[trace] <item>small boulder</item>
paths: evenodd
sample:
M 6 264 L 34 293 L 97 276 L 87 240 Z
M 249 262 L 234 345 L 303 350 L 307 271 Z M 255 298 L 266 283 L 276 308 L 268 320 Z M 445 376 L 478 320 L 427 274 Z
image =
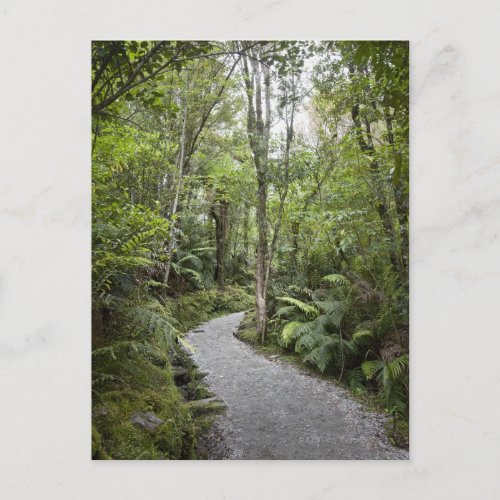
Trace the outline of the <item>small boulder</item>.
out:
M 173 366 L 172 369 L 174 380 L 177 385 L 182 385 L 188 383 L 190 379 L 190 373 L 188 369 L 184 367 L 180 366 Z
M 187 405 L 190 410 L 192 414 L 196 416 L 209 414 L 214 413 L 218 413 L 226 409 L 226 404 L 222 401 L 214 397 L 203 399 L 200 400 L 190 401 Z
M 201 380 L 208 376 L 210 374 L 207 372 L 203 372 L 199 371 L 194 374 L 196 379 L 199 380 Z
M 136 412 L 131 418 L 131 422 L 135 425 L 143 428 L 149 431 L 153 430 L 165 421 L 161 419 L 151 411 L 146 412 Z

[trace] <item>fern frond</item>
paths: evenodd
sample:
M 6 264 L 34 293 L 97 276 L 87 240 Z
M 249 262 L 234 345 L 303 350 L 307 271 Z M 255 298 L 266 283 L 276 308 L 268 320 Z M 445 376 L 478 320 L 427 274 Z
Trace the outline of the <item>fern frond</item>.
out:
M 396 380 L 400 378 L 409 365 L 409 357 L 407 353 L 395 359 L 387 365 L 389 371 L 392 379 Z
M 347 309 L 346 303 L 343 301 L 337 301 L 330 300 L 326 301 L 315 301 L 314 304 L 329 317 L 333 324 L 338 328 L 340 325 L 346 313 Z
M 194 269 L 199 270 L 203 267 L 203 263 L 200 258 L 192 253 L 188 253 L 180 259 L 178 260 L 177 264 L 184 264 L 188 262 L 192 264 L 194 267 Z
M 292 297 L 278 297 L 276 299 L 294 306 L 302 312 L 307 315 L 311 316 L 316 314 L 319 312 L 317 307 L 313 304 L 308 304 Z
M 359 354 L 358 353 L 358 347 L 356 343 L 348 340 L 346 339 L 342 339 L 342 347 L 344 351 L 345 354 L 349 356 L 354 357 Z
M 297 321 L 292 321 L 285 325 L 283 329 L 281 334 L 283 342 L 287 346 L 293 341 L 294 341 L 300 332 L 300 329 L 297 333 L 298 328 L 304 325 L 304 323 Z
M 365 388 L 364 384 L 365 378 L 363 371 L 360 367 L 357 367 L 348 371 L 347 371 L 345 380 L 348 386 L 352 389 L 363 389 Z
M 201 254 L 199 255 L 207 254 L 211 254 L 215 252 L 215 247 L 197 247 L 199 248 L 195 248 L 191 249 L 191 253 L 196 254 Z
M 363 330 L 358 330 L 352 334 L 352 337 L 351 337 L 353 341 L 360 341 L 365 339 L 369 337 L 372 338 L 374 333 L 370 330 L 365 329 Z
M 323 344 L 332 341 L 332 337 L 326 335 L 311 328 L 309 328 L 307 332 L 300 336 L 297 342 L 295 347 L 297 352 L 310 351 Z
M 327 282 L 327 283 L 340 286 L 345 286 L 350 285 L 350 281 L 345 277 L 343 275 L 337 274 L 331 274 L 321 278 L 321 281 Z
M 304 358 L 304 360 L 313 364 L 323 373 L 330 363 L 334 357 L 336 349 L 335 342 L 332 340 L 324 343 L 320 346 L 314 349 L 307 354 Z
M 295 306 L 284 306 L 280 308 L 279 308 L 275 314 L 274 317 L 280 318 L 289 316 L 291 314 L 296 310 Z
M 203 282 L 202 275 L 197 271 L 193 269 L 185 267 L 182 266 L 177 263 L 172 262 L 172 269 L 179 275 L 186 276 L 192 279 L 196 282 L 200 284 L 204 283 Z
M 376 376 L 379 371 L 383 369 L 384 363 L 379 360 L 370 360 L 362 362 L 361 368 L 367 380 L 372 380 Z

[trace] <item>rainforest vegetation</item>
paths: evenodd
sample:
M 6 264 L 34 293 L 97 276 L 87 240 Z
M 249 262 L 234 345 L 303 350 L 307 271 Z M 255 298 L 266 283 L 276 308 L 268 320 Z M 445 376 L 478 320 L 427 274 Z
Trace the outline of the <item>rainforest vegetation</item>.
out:
M 409 305 L 408 294 L 409 244 L 408 210 L 409 190 L 409 58 L 407 42 L 209 41 L 100 41 L 92 43 L 92 331 L 93 458 L 200 459 L 197 442 L 212 420 L 210 412 L 197 412 L 194 402 L 207 396 L 200 374 L 190 360 L 183 333 L 211 317 L 246 310 L 241 338 L 261 349 L 273 349 L 348 387 L 355 395 L 389 413 L 396 435 L 407 434 L 409 413 Z

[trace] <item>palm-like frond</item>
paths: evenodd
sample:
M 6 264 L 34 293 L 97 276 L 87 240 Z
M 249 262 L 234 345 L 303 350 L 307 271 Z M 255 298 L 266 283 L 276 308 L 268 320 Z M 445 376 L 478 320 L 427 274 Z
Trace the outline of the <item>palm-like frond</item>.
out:
M 340 286 L 346 286 L 350 285 L 350 281 L 345 277 L 343 275 L 337 274 L 331 274 L 325 276 L 321 278 L 321 281 L 327 282 L 327 283 Z
M 293 314 L 296 310 L 296 306 L 289 305 L 291 306 L 284 306 L 278 309 L 274 316 L 275 317 L 279 318 L 288 317 Z
M 347 384 L 351 389 L 356 390 L 363 389 L 365 388 L 364 384 L 366 379 L 360 366 L 347 371 L 345 380 Z
M 323 373 L 334 357 L 336 352 L 336 343 L 333 338 L 326 341 L 316 348 L 311 350 L 304 358 L 304 360 L 313 364 Z
M 295 341 L 298 336 L 300 336 L 300 332 L 299 328 L 305 324 L 299 321 L 293 321 L 286 324 L 282 331 L 281 335 L 283 341 L 286 346 L 290 345 L 294 341 Z
M 361 366 L 363 372 L 367 380 L 371 380 L 376 379 L 382 390 L 386 406 L 395 415 L 406 415 L 408 407 L 407 402 L 407 397 L 408 389 L 406 372 L 409 362 L 408 354 L 405 354 L 387 363 L 381 360 L 371 360 L 363 362 Z
M 397 380 L 402 378 L 409 365 L 409 358 L 408 354 L 405 354 L 395 359 L 387 364 L 388 374 L 392 380 Z
M 365 329 L 359 329 L 353 333 L 351 337 L 352 341 L 357 342 L 355 343 L 361 344 L 366 341 L 373 339 L 373 333 L 371 330 Z
M 178 263 L 172 262 L 172 268 L 177 274 L 191 279 L 197 283 L 202 284 L 203 281 L 202 276 L 199 272 L 194 269 L 188 268 L 190 267 L 185 267 Z
M 347 309 L 345 302 L 343 301 L 327 300 L 329 301 L 315 301 L 314 304 L 329 317 L 333 324 L 338 328 L 340 325 L 346 313 Z
M 276 299 L 294 306 L 299 310 L 305 314 L 311 316 L 313 316 L 319 312 L 317 308 L 313 303 L 308 304 L 292 297 L 278 297 Z
M 384 363 L 380 360 L 370 360 L 362 363 L 361 368 L 367 380 L 371 380 L 376 377 L 377 374 L 383 369 Z

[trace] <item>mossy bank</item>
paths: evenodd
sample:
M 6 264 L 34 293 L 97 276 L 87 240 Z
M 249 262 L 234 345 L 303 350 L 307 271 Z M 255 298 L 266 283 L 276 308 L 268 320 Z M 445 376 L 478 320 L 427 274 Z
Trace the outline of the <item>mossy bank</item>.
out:
M 118 339 L 114 334 L 109 341 L 106 335 L 102 335 L 93 356 L 94 373 L 92 421 L 92 459 L 190 459 L 203 458 L 197 450 L 198 439 L 210 426 L 213 414 L 221 409 L 222 405 L 215 401 L 202 382 L 204 374 L 199 372 L 187 353 L 178 342 L 165 341 L 165 336 L 150 336 L 146 342 L 130 332 L 128 336 Z M 224 291 L 209 290 L 186 294 L 178 299 L 171 299 L 166 302 L 162 314 L 171 319 L 179 335 L 200 323 L 215 317 L 247 309 L 253 306 L 253 297 L 239 288 L 228 288 Z M 204 399 L 208 401 L 206 405 L 197 402 Z

